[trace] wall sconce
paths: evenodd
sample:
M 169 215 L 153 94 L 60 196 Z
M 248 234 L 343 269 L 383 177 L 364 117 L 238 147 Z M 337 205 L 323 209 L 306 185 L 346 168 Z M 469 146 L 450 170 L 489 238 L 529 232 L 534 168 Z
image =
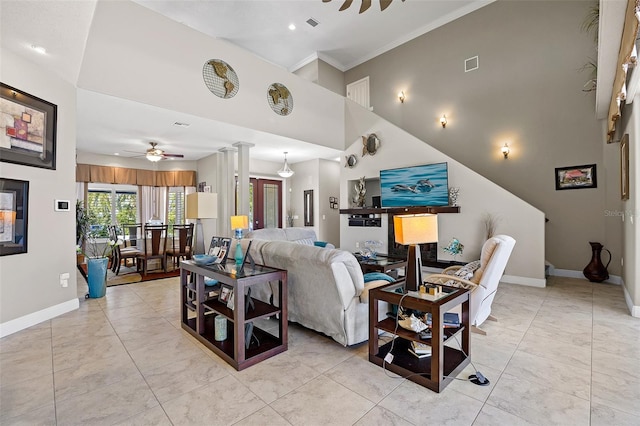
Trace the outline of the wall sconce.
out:
M 446 115 L 444 114 L 443 114 L 440 119 L 440 122 L 442 126 L 442 128 L 445 128 L 447 123 Z
M 404 101 L 406 97 L 403 90 L 398 93 L 398 97 L 401 103 L 404 103 Z
M 510 150 L 507 143 L 505 143 L 503 147 L 502 146 L 501 151 L 504 157 L 504 159 L 508 159 L 508 157 Z

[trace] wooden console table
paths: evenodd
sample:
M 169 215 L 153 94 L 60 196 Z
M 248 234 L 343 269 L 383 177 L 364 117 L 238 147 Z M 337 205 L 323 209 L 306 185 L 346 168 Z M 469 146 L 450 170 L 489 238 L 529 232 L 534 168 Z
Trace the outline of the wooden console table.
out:
M 470 362 L 469 356 L 470 346 L 469 290 L 447 287 L 449 293 L 438 299 L 433 301 L 407 295 L 404 299 L 404 281 L 372 289 L 369 294 L 369 361 L 384 368 L 436 392 L 441 392 Z M 418 334 L 396 325 L 395 317 L 378 321 L 378 301 L 384 301 L 394 305 L 399 305 L 402 298 L 402 308 L 415 310 L 431 314 L 432 322 L 432 339 L 421 339 Z M 460 327 L 452 328 L 443 328 L 443 314 L 460 304 L 462 305 L 462 315 Z M 412 341 L 418 341 L 430 345 L 432 350 L 431 356 L 419 358 L 409 352 Z M 444 341 L 451 338 L 458 333 L 462 334 L 461 350 L 444 345 Z M 380 330 L 396 335 L 396 340 L 379 346 L 378 335 Z M 391 363 L 383 361 L 393 345 L 393 359 Z
M 180 275 L 182 318 L 182 328 L 235 368 L 241 370 L 277 354 L 286 351 L 288 346 L 287 299 L 287 271 L 258 265 L 253 268 L 245 264 L 243 273 L 237 274 L 235 263 L 216 265 L 200 266 L 189 260 L 180 262 L 181 271 Z M 253 299 L 254 307 L 248 310 L 245 317 L 245 295 L 251 286 L 271 281 L 279 281 L 278 306 Z M 261 318 L 267 318 L 273 316 L 279 317 L 278 337 L 273 335 L 253 325 L 253 332 L 259 344 L 253 343 L 245 348 L 245 325 Z M 209 292 L 217 287 L 206 287 L 204 277 L 209 277 L 233 287 L 233 309 L 228 308 L 226 304 L 219 301 L 217 297 L 209 297 Z M 227 339 L 220 341 L 215 341 L 214 318 L 222 315 L 227 321 Z M 190 277 L 193 273 L 196 282 L 191 282 Z

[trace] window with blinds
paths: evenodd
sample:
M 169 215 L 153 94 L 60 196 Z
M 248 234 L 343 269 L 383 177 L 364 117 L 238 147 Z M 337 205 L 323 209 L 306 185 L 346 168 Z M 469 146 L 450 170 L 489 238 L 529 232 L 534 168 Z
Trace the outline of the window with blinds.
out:
M 174 224 L 181 224 L 185 223 L 185 187 L 169 187 L 168 196 L 168 201 L 167 222 L 171 230 Z
M 108 226 L 114 224 L 119 224 L 134 223 L 138 222 L 137 208 L 138 200 L 137 187 L 128 185 L 119 185 L 89 184 L 88 191 L 87 208 L 90 221 L 90 229 L 94 236 L 98 238 L 108 237 Z

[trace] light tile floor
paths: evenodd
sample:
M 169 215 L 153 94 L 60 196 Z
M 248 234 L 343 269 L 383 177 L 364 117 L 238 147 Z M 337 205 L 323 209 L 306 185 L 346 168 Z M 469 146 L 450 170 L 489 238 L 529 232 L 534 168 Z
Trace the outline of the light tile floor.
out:
M 584 280 L 551 277 L 545 289 L 501 284 L 492 311 L 501 321 L 484 323 L 487 336 L 472 334 L 472 364 L 491 380 L 491 385 L 483 388 L 462 380 L 453 382 L 440 395 L 387 372 L 367 361 L 367 344 L 346 348 L 321 335 L 291 324 L 289 351 L 242 371 L 234 370 L 180 328 L 179 285 L 176 278 L 108 288 L 107 297 L 85 301 L 86 284 L 79 278 L 80 309 L 0 340 L 0 424 L 5 425 L 351 425 L 529 425 L 640 425 L 640 319 L 629 316 L 620 286 L 590 283 Z M 464 378 L 475 371 L 470 365 L 459 377 Z

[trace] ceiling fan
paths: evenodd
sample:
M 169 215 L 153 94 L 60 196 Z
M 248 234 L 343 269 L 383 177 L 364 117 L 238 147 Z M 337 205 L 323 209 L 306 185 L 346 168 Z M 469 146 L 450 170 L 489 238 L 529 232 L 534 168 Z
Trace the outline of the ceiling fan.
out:
M 169 158 L 182 158 L 185 156 L 181 154 L 169 154 L 165 153 L 161 148 L 157 148 L 157 142 L 150 142 L 151 148 L 147 149 L 146 153 L 141 155 L 145 155 L 148 160 L 153 162 L 157 162 Z M 127 152 L 132 152 L 131 150 Z
M 372 1 L 370 0 L 362 0 L 361 6 L 359 12 L 362 13 L 370 8 Z M 391 4 L 392 0 L 380 0 L 380 6 L 382 12 Z M 339 11 L 343 11 L 350 7 L 354 0 L 345 0 L 341 7 L 340 7 Z M 321 0 L 326 3 L 332 0 Z M 403 2 L 406 0 L 402 0 Z

